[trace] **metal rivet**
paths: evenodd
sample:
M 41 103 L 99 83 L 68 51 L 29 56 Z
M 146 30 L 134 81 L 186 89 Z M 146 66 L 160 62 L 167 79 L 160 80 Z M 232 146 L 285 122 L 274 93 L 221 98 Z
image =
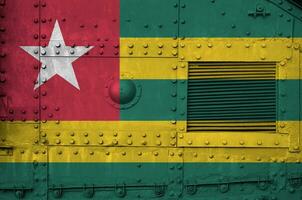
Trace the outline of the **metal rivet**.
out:
M 286 124 L 285 126 L 285 123 L 281 122 L 283 123 L 280 123 L 280 127 L 283 128 L 285 128 Z
M 103 144 L 104 142 L 101 138 L 99 141 L 99 144 Z
M 159 48 L 163 48 L 164 45 L 161 43 L 159 43 L 158 46 Z

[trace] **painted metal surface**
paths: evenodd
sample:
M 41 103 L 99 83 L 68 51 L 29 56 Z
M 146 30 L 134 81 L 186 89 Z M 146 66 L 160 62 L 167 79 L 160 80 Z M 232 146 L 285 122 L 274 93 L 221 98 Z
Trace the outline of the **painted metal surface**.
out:
M 300 4 L 285 0 L 261 0 L 257 1 L 229 0 L 168 0 L 164 1 L 154 0 L 93 0 L 86 2 L 71 0 L 28 0 L 24 1 L 10 0 L 0 0 L 0 195 L 0 199 L 167 199 L 272 199 L 301 199 L 302 184 L 301 121 L 302 112 L 301 99 L 302 21 Z M 217 119 L 217 114 L 224 115 L 236 112 L 230 109 L 227 113 L 200 112 L 197 122 L 209 127 L 214 122 L 201 116 L 215 116 L 221 126 L 228 124 L 236 128 L 218 131 L 218 123 L 214 125 L 215 131 L 204 130 L 192 131 L 190 116 L 196 109 L 190 108 L 190 93 L 192 77 L 190 65 L 210 66 L 219 63 L 221 74 L 217 77 L 212 74 L 218 70 L 200 70 L 194 80 L 200 81 L 210 74 L 211 84 L 217 84 L 217 78 L 235 78 L 245 83 L 236 85 L 233 79 L 228 82 L 232 87 L 223 86 L 223 93 L 207 102 L 208 108 L 216 108 L 217 102 L 227 107 L 227 91 L 246 86 L 257 88 L 259 76 L 251 77 L 251 73 L 240 69 L 230 75 L 227 67 L 236 63 L 269 65 L 271 72 L 265 78 L 274 89 L 263 86 L 258 90 L 271 99 L 276 108 L 268 121 L 257 115 L 258 119 L 252 126 L 260 131 L 249 130 L 250 123 L 240 122 L 232 115 L 230 121 Z M 63 79 L 57 74 L 35 89 L 38 74 L 48 69 L 63 70 L 56 65 L 75 60 L 72 65 L 79 88 L 72 86 L 68 81 L 70 71 L 64 71 Z M 51 36 L 56 22 L 59 26 L 66 48 Z M 253 104 L 258 110 L 252 111 L 261 114 L 259 99 L 253 99 Z M 25 46 L 35 46 L 32 52 L 21 50 Z M 79 54 L 80 46 L 90 50 L 83 55 Z M 249 69 L 260 74 L 268 71 L 257 71 L 252 64 Z M 260 126 L 272 127 L 270 131 L 262 130 Z M 205 108 L 205 102 L 197 101 L 198 105 Z M 46 66 L 42 64 L 45 59 L 50 61 Z M 251 94 L 246 87 L 242 92 Z M 238 131 L 238 124 L 244 128 Z

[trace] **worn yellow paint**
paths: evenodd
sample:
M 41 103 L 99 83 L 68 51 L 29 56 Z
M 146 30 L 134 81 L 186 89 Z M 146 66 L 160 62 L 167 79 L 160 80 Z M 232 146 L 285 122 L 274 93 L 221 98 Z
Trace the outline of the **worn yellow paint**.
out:
M 16 147 L 12 155 L 0 157 L 0 162 L 21 162 L 25 163 L 32 162 L 64 162 L 69 163 L 76 162 L 97 163 L 95 162 L 110 163 L 127 163 L 131 162 L 136 163 L 155 163 L 178 162 L 260 162 L 301 162 L 302 158 L 302 154 L 294 153 L 289 153 L 287 148 L 207 148 L 173 148 L 143 147 L 105 147 L 83 146 L 70 147 L 66 146 L 43 146 L 35 145 L 37 146 Z
M 120 78 L 123 79 L 127 79 L 131 78 L 136 79 L 176 79 L 177 77 L 177 59 L 165 58 L 153 59 L 155 58 L 120 58 Z
M 219 162 L 217 163 L 224 162 L 260 162 L 258 163 L 265 162 L 265 163 L 272 162 L 285 162 L 289 163 L 296 162 L 301 162 L 302 158 L 302 154 L 289 154 L 287 148 L 201 148 L 203 149 L 197 148 L 184 148 L 184 162 L 186 163 L 191 162 L 195 163 L 200 162 Z
M 141 57 L 148 58 L 146 57 L 166 58 L 164 57 L 172 58 L 176 58 L 178 55 L 178 39 L 176 38 L 120 38 L 120 57 Z
M 298 150 L 301 144 L 299 142 L 301 135 L 300 127 L 302 126 L 302 121 L 281 121 L 276 123 L 277 127 L 277 133 L 257 132 L 209 132 L 186 132 L 186 121 L 100 121 L 96 122 L 92 121 L 73 121 L 53 122 L 49 121 L 42 124 L 39 130 L 37 124 L 25 123 L 1 123 L 1 146 L 7 146 L 30 145 L 34 144 L 65 145 L 77 146 L 84 145 L 104 147 L 109 146 L 125 146 L 129 147 L 134 146 L 173 147 L 177 145 L 181 147 L 183 146 L 190 147 L 283 147 L 291 147 Z M 178 143 L 175 141 L 178 137 Z M 258 144 L 259 140 L 261 144 Z
M 33 123 L 13 123 L 7 122 L 0 123 L 1 133 L 0 142 L 0 146 L 14 146 L 32 144 L 65 145 L 70 145 L 74 146 L 83 145 L 112 146 L 176 146 L 176 126 L 174 121 L 60 121 L 62 122 L 54 121 L 45 121 L 40 125 Z
M 39 135 L 39 123 L 29 122 L 0 122 L 0 146 L 8 146 L 21 145 L 19 144 L 26 145 L 30 145 L 36 143 L 38 143 Z
M 46 122 L 41 124 L 41 129 L 42 131 L 53 130 L 65 130 L 69 131 L 76 130 L 88 131 L 89 132 L 94 131 L 98 132 L 105 131 L 109 131 L 113 132 L 122 130 L 125 131 L 140 131 L 144 132 L 144 131 L 148 132 L 153 131 L 167 131 L 174 130 L 175 126 L 174 122 L 168 121 L 58 121 L 60 122 L 52 121 L 48 121 Z
M 121 72 L 132 74 L 133 79 L 174 79 L 175 75 L 174 71 L 177 71 L 177 79 L 187 79 L 187 73 L 186 66 L 188 62 L 270 62 L 276 63 L 277 74 L 275 79 L 300 79 L 299 70 L 299 51 L 302 45 L 302 38 L 297 38 L 293 39 L 289 38 L 183 38 L 179 39 L 167 38 L 120 38 L 121 48 Z M 178 66 L 174 63 L 178 60 Z M 147 58 L 154 58 L 152 59 L 145 59 Z
M 298 151 L 301 149 L 301 144 L 299 143 L 299 139 L 302 133 L 300 128 L 302 125 L 302 121 L 279 121 L 276 124 L 277 133 L 257 132 L 239 132 L 227 132 L 223 131 L 217 132 L 205 132 L 207 131 L 199 132 L 187 132 L 186 127 L 186 121 L 178 121 L 177 126 L 178 138 L 178 142 L 177 146 L 182 147 L 244 147 L 242 148 L 250 147 L 254 147 L 287 148 L 292 148 Z
M 19 162 L 28 163 L 43 162 L 47 162 L 47 154 L 48 154 L 47 150 L 47 146 L 33 145 L 26 145 L 18 143 L 19 146 L 10 146 L 10 148 L 5 150 L 12 152 L 8 154 L 0 156 L 0 163 L 5 162 Z M 0 145 L 0 149 L 2 148 Z

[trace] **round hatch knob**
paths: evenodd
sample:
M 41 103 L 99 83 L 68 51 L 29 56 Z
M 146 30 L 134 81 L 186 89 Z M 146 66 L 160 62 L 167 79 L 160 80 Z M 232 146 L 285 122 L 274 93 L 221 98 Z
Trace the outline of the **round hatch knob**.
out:
M 135 98 L 136 94 L 136 87 L 135 83 L 131 80 L 115 80 L 110 86 L 109 90 L 109 94 L 111 98 L 115 103 L 122 104 L 126 104 L 130 102 Z

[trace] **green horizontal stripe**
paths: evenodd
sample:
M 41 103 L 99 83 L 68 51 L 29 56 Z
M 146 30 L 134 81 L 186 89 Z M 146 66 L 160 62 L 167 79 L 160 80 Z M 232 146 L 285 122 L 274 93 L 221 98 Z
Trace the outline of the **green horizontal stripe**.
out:
M 302 10 L 296 6 L 285 1 L 281 4 L 276 0 L 267 1 L 265 0 L 256 1 L 236 0 L 207 0 L 203 1 L 199 0 L 167 0 L 163 1 L 159 0 L 121 0 L 121 14 L 120 31 L 121 37 L 214 37 L 302 37 Z
M 178 0 L 146 0 L 142 1 L 138 0 L 120 0 L 120 33 L 121 37 L 178 37 Z
M 131 105 L 131 103 L 124 109 L 120 110 L 120 120 L 171 120 L 213 120 L 217 119 L 226 120 L 234 120 L 238 119 L 243 120 L 268 121 L 282 121 L 293 120 L 299 121 L 301 117 L 300 104 L 301 98 L 300 80 L 217 80 L 213 79 L 200 81 L 192 80 L 189 81 L 185 80 L 149 80 L 135 80 L 136 84 L 141 86 L 141 92 L 137 101 Z M 121 87 L 127 82 L 130 80 L 121 80 Z M 189 96 L 187 95 L 189 90 Z
M 16 199 L 16 193 L 19 194 L 24 190 L 24 199 L 48 199 L 55 199 L 59 198 L 64 199 L 85 199 L 89 198 L 98 199 L 119 199 L 122 197 L 125 199 L 135 199 L 139 198 L 144 199 L 203 199 L 264 199 L 285 199 L 289 198 L 294 199 L 300 199 L 302 190 L 301 184 L 302 176 L 302 164 L 288 163 L 47 163 L 40 163 L 33 165 L 33 163 L 0 163 L 1 174 L 0 175 L 0 199 L 7 199 L 11 200 Z
M 173 109 L 177 107 L 177 101 L 176 103 L 177 97 L 172 96 L 173 93 L 177 93 L 177 82 L 170 80 L 134 80 L 141 85 L 141 94 L 140 98 L 136 104 L 126 109 L 120 110 L 120 119 L 123 120 L 170 120 L 177 119 L 177 110 Z M 123 82 L 127 82 L 127 80 L 120 80 L 121 87 L 123 84 Z

